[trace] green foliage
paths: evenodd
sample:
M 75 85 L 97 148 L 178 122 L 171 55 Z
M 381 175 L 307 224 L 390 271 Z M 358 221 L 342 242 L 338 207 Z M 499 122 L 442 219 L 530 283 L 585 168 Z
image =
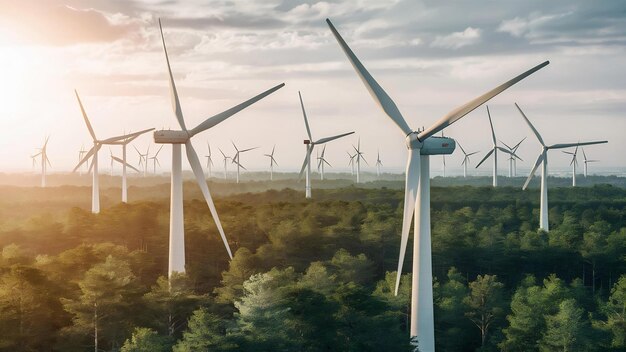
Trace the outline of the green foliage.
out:
M 120 350 L 120 352 L 166 352 L 171 350 L 171 344 L 168 338 L 163 336 L 159 336 L 157 332 L 148 328 L 135 328 L 130 339 L 126 340 Z

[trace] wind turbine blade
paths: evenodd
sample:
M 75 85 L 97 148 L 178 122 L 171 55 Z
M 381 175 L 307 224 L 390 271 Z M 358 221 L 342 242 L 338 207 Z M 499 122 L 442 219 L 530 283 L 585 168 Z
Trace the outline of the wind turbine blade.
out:
M 474 152 L 467 154 L 468 157 L 472 155 L 474 155 L 478 153 L 479 153 L 479 151 L 475 151 L 477 152 Z
M 590 142 L 580 142 L 576 143 L 556 144 L 546 147 L 549 149 L 559 149 L 572 147 L 576 146 L 591 145 L 608 143 L 608 141 L 594 141 Z
M 222 150 L 220 149 L 222 148 L 218 148 L 218 149 L 223 156 L 225 159 L 226 157 L 226 156 Z
M 330 167 L 332 167 L 332 166 L 326 159 L 322 159 L 322 161 Z
M 353 67 L 368 90 L 373 99 L 392 120 L 401 129 L 405 136 L 412 132 L 395 103 L 387 94 L 384 90 L 366 69 L 335 28 L 329 19 L 326 19 L 327 24 L 347 57 L 351 63 Z
M 500 146 L 496 146 L 497 149 L 507 154 L 512 155 L 514 154 L 511 151 L 504 148 Z
M 75 94 L 77 98 L 83 117 L 88 129 L 91 136 L 92 136 L 93 140 L 97 140 L 95 133 L 89 121 L 88 117 L 80 99 L 79 94 L 78 96 L 77 90 L 75 90 Z
M 401 241 L 395 289 L 395 294 L 397 296 L 401 277 L 403 264 L 405 257 L 408 241 L 410 228 L 412 223 L 416 205 L 417 193 L 420 176 L 420 155 L 419 151 L 415 151 L 410 148 L 406 170 L 404 204 L 402 230 L 401 235 Z M 419 239 L 414 238 L 414 242 Z
M 545 147 L 545 144 L 541 136 L 526 116 L 517 103 L 515 103 L 515 105 L 530 128 L 537 138 L 541 145 Z
M 172 107 L 174 111 L 179 124 L 181 126 L 182 130 L 186 131 L 186 128 L 180 103 L 170 64 L 167 51 L 162 29 L 160 17 L 158 20 L 161 37 L 166 60 L 169 77 L 170 88 Z
M 545 155 L 545 151 L 542 151 L 542 152 L 537 159 L 536 162 L 531 171 L 522 188 L 524 190 L 526 189 L 528 185 L 532 178 L 533 178 L 534 174 L 541 163 L 544 162 Z
M 497 140 L 507 148 L 509 149 L 509 151 L 513 150 L 513 148 L 512 148 L 501 140 Z
M 274 144 L 272 151 L 270 155 L 273 157 L 275 149 L 275 145 Z
M 202 192 L 219 232 L 230 259 L 232 259 L 232 253 L 220 221 L 212 198 L 204 176 L 204 172 L 190 140 L 186 140 L 185 147 L 188 160 L 195 176 L 197 182 Z
M 314 147 L 312 145 L 307 148 L 307 153 L 306 153 L 304 161 L 299 174 L 299 180 L 301 180 L 306 167 L 307 167 L 307 162 L 309 159 L 311 154 Z
M 526 138 L 525 136 L 522 140 L 519 141 L 521 142 L 519 142 L 512 148 L 514 152 L 518 150 L 517 149 Z
M 323 144 L 339 138 L 349 135 L 354 133 L 354 131 L 346 133 L 330 137 L 323 138 L 319 140 L 314 142 L 316 144 Z
M 365 158 L 364 157 L 362 153 L 358 155 L 360 156 L 360 157 L 364 162 L 365 160 L 365 162 L 369 167 L 369 164 Z
M 274 158 L 275 157 L 271 156 L 271 159 L 276 166 L 278 166 L 278 164 Z
M 96 147 L 92 147 L 79 162 L 73 170 L 72 172 L 74 172 L 85 162 L 94 154 L 95 148 Z
M 281 88 L 286 84 L 282 83 L 250 99 L 227 110 L 213 116 L 207 119 L 203 122 L 194 128 L 189 132 L 191 137 L 214 126 L 220 123 L 235 114 L 253 104 L 262 99 Z
M 476 166 L 475 168 L 478 168 L 494 151 L 494 149 L 491 149 L 483 158 Z
M 239 151 L 241 153 L 249 151 L 260 148 L 258 147 L 252 147 L 254 148 L 250 148 Z
M 587 161 L 587 159 L 586 155 L 584 151 L 584 148 L 580 148 L 582 149 L 583 156 L 585 161 Z
M 154 156 L 154 158 L 156 158 L 163 147 L 163 145 L 161 145 L 160 148 L 159 148 Z
M 570 155 L 574 155 L 574 153 L 567 151 L 562 151 L 562 153 L 569 154 Z
M 462 162 L 461 165 L 463 165 L 467 162 L 469 158 L 467 156 L 465 157 L 464 158 Z
M 313 141 L 312 137 L 309 124 L 308 125 L 308 120 L 305 109 L 303 103 L 302 97 L 300 91 L 298 93 L 302 111 L 304 119 L 306 129 L 309 140 Z
M 46 154 L 45 158 L 48 165 L 48 166 L 52 167 L 51 163 L 48 157 L 47 156 Z
M 233 163 L 237 165 L 242 168 L 242 169 L 247 170 L 244 166 L 237 161 L 233 160 L 232 164 Z
M 453 110 L 429 128 L 419 134 L 418 139 L 423 141 L 425 139 L 435 134 L 458 120 L 481 105 L 510 87 L 542 68 L 548 65 L 550 61 L 546 61 L 504 83 L 488 92 Z
M 114 160 L 123 165 L 125 164 L 126 166 L 139 173 L 141 171 L 139 170 L 133 166 L 129 164 L 124 162 L 123 159 L 120 158 L 115 156 L 112 156 L 113 160 Z
M 490 111 L 488 107 L 489 106 L 486 106 L 488 115 L 488 117 L 490 125 L 492 136 L 493 145 L 495 146 L 497 144 L 496 139 L 495 132 L 493 127 L 492 120 L 490 116 Z
M 458 141 L 456 141 L 456 143 L 460 148 L 462 150 L 463 154 L 467 155 L 467 154 L 466 152 Z

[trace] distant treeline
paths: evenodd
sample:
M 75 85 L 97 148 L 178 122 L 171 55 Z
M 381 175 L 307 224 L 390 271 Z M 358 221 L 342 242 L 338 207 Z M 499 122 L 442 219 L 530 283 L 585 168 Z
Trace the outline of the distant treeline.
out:
M 187 274 L 167 279 L 169 202 L 167 198 L 108 205 L 97 216 L 75 205 L 78 187 L 42 189 L 9 188 L 0 201 L 0 332 L 0 351 L 93 351 L 96 344 L 99 350 L 112 351 L 408 351 L 410 272 L 404 275 L 399 296 L 393 295 L 399 248 L 403 191 L 394 187 L 371 189 L 350 187 L 314 190 L 314 200 L 305 200 L 302 192 L 286 189 L 219 196 L 215 204 L 236 257 L 230 262 L 204 202 L 191 196 L 185 199 L 185 218 Z M 538 191 L 507 187 L 500 188 L 460 186 L 432 188 L 432 222 L 436 339 L 438 351 L 623 351 L 626 345 L 626 189 L 607 185 L 579 188 L 550 189 L 550 233 L 538 231 Z M 12 220 L 11 200 L 16 198 L 21 217 Z M 411 268 L 411 245 L 404 268 Z M 149 191 L 137 187 L 137 195 Z

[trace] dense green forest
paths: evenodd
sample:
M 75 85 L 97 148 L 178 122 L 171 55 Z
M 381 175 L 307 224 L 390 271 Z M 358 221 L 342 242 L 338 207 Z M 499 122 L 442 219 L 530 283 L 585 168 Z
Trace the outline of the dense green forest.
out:
M 96 344 L 100 351 L 409 351 L 408 333 L 410 274 L 404 274 L 399 296 L 392 295 L 398 258 L 403 192 L 398 187 L 314 189 L 314 200 L 305 200 L 302 192 L 289 189 L 247 193 L 217 192 L 216 205 L 235 256 L 230 262 L 205 204 L 194 196 L 192 184 L 186 185 L 185 216 L 187 273 L 167 280 L 169 199 L 144 197 L 127 205 L 110 202 L 99 215 L 92 214 L 75 198 L 89 198 L 87 187 L 56 187 L 45 190 L 3 187 L 0 206 L 0 351 L 93 351 Z M 538 231 L 538 191 L 507 187 L 500 188 L 461 186 L 432 188 L 432 222 L 436 339 L 438 351 L 626 351 L 626 189 L 607 185 L 580 188 L 555 188 L 550 190 L 550 233 Z M 405 268 L 410 268 L 412 253 L 408 253 Z

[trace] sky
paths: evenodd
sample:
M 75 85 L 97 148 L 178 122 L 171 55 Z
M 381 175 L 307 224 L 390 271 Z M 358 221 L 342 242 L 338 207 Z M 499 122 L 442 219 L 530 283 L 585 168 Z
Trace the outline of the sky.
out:
M 626 3 L 622 1 L 445 1 L 387 0 L 319 1 L 275 0 L 254 1 L 170 0 L 0 0 L 0 66 L 3 70 L 0 91 L 0 172 L 31 171 L 31 157 L 50 135 L 48 150 L 53 172 L 64 172 L 74 168 L 82 144 L 88 149 L 92 144 L 73 92 L 78 90 L 98 139 L 153 127 L 179 129 L 171 107 L 165 60 L 159 37 L 157 19 L 162 18 L 165 37 L 187 127 L 194 127 L 202 121 L 282 82 L 287 86 L 213 128 L 192 138 L 200 157 L 207 154 L 206 142 L 211 144 L 216 169 L 223 163 L 217 148 L 232 156 L 232 141 L 241 148 L 260 147 L 240 157 L 242 164 L 252 170 L 268 169 L 269 159 L 263 155 L 275 146 L 279 171 L 298 170 L 304 159 L 306 134 L 297 93 L 301 91 L 314 139 L 351 131 L 356 134 L 327 144 L 326 159 L 338 170 L 347 170 L 347 152 L 359 140 L 372 172 L 378 150 L 386 171 L 403 171 L 407 154 L 403 134 L 373 102 L 324 22 L 328 17 L 386 92 L 392 97 L 413 129 L 428 127 L 452 109 L 547 59 L 551 64 L 488 102 L 497 137 L 509 145 L 528 137 L 519 149 L 520 167 L 529 167 L 541 148 L 513 105 L 516 101 L 549 144 L 593 140 L 609 140 L 608 144 L 585 148 L 588 157 L 601 160 L 600 165 L 626 169 Z M 482 151 L 471 160 L 474 166 L 492 144 L 484 105 L 445 130 L 447 136 L 453 137 L 469 151 Z M 557 151 L 550 154 L 550 166 L 566 167 L 570 157 Z M 171 147 L 167 144 L 159 155 L 163 173 L 169 171 Z M 133 143 L 142 150 L 157 150 L 148 133 Z M 110 152 L 106 146 L 100 151 L 100 164 L 108 170 Z M 463 157 L 458 151 L 448 159 L 449 166 L 460 166 Z M 133 150 L 128 160 L 136 165 L 138 158 Z M 121 155 L 120 147 L 115 147 L 112 154 Z

